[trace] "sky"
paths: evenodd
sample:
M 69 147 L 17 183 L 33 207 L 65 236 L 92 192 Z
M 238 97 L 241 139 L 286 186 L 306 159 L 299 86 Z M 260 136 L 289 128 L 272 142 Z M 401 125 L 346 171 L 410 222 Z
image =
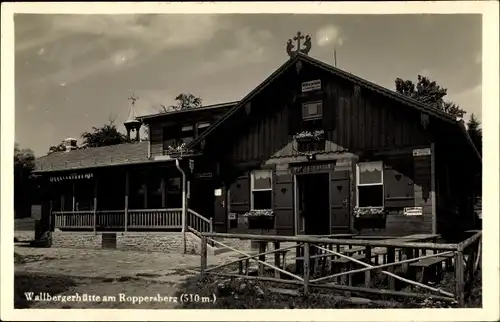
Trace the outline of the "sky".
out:
M 240 100 L 287 60 L 286 42 L 299 31 L 312 37 L 312 49 L 308 55 L 328 63 L 333 63 L 333 48 L 337 53 L 337 67 L 393 90 L 396 77 L 415 80 L 418 74 L 429 77 L 448 90 L 446 99 L 454 101 L 470 114 L 475 113 L 481 120 L 481 94 L 482 27 L 480 15 L 324 15 L 262 14 L 88 15 L 16 14 L 14 18 L 15 36 L 15 140 L 23 148 L 31 148 L 37 157 L 46 154 L 50 146 L 59 144 L 64 138 L 73 137 L 79 139 L 81 134 L 114 119 L 119 130 L 124 131 L 123 124 L 129 113 L 131 91 L 138 97 L 136 110 L 138 115 L 157 113 L 161 104 L 172 105 L 177 94 L 189 92 L 201 97 L 204 105 Z

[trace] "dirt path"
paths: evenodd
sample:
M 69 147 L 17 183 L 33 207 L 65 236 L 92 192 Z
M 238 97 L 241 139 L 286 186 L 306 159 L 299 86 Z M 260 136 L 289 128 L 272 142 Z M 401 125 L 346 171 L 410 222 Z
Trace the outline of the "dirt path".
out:
M 175 302 L 186 283 L 198 274 L 200 259 L 200 255 L 191 255 L 156 253 L 148 253 L 125 251 L 52 248 L 33 248 L 16 246 L 14 251 L 23 258 L 23 263 L 15 265 L 16 279 L 16 291 L 21 293 L 30 292 L 46 292 L 51 295 L 75 295 L 100 296 L 91 301 L 80 300 L 76 302 L 53 302 L 41 301 L 24 303 L 32 308 L 136 308 L 161 309 L 178 307 L 179 303 Z M 226 262 L 231 256 L 222 254 L 209 257 L 209 265 L 216 265 Z M 105 296 L 110 296 L 110 301 L 105 301 Z

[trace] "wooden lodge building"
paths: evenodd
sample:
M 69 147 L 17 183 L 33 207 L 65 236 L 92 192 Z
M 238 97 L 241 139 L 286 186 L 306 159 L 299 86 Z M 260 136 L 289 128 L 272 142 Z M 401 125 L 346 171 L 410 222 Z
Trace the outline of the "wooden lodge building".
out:
M 302 53 L 297 53 L 240 101 L 129 119 L 125 124 L 128 133 L 144 124 L 149 128 L 149 141 L 133 140 L 129 143 L 95 148 L 75 149 L 76 141 L 69 140 L 66 152 L 52 153 L 37 160 L 37 171 L 44 188 L 42 211 L 43 227 L 53 232 L 53 242 L 60 245 L 101 246 L 138 248 L 144 244 L 149 251 L 173 246 L 181 231 L 195 234 L 208 231 L 286 235 L 324 235 L 354 231 L 361 234 L 403 235 L 413 233 L 450 233 L 472 228 L 475 224 L 474 203 L 476 182 L 481 178 L 481 158 L 466 131 L 464 124 L 448 114 L 322 62 Z

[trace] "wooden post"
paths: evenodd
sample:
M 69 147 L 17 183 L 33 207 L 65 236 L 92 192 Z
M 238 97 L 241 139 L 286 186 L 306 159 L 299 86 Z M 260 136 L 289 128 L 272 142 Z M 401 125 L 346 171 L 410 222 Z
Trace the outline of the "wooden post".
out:
M 460 307 L 464 307 L 465 303 L 464 290 L 464 266 L 463 259 L 464 259 L 462 251 L 458 251 L 455 255 L 455 274 L 456 286 L 456 290 L 455 294 L 459 303 Z
M 202 279 L 205 275 L 205 271 L 207 267 L 207 238 L 203 236 L 202 235 L 201 242 L 201 273 Z
M 145 171 L 144 178 L 144 209 L 148 209 L 148 185 L 147 174 Z
M 129 197 L 129 172 L 130 171 L 126 170 L 125 175 L 125 194 L 124 217 L 124 229 L 126 233 L 127 231 L 128 217 Z
M 96 175 L 94 182 L 94 199 L 93 224 L 93 228 L 94 234 L 96 234 L 97 220 L 97 202 L 98 184 L 98 179 Z
M 387 263 L 391 263 L 395 262 L 395 248 L 393 247 L 388 247 L 387 250 Z M 389 288 L 392 290 L 396 289 L 395 288 L 395 280 L 393 277 L 389 276 L 388 275 Z M 394 273 L 394 266 L 389 266 L 391 267 L 388 267 L 387 271 L 391 273 Z
M 72 180 L 72 210 L 74 213 L 75 209 L 76 202 L 75 191 L 75 180 Z
M 165 182 L 165 178 L 162 177 L 161 181 L 161 185 L 160 190 L 161 188 L 161 202 L 162 208 L 166 208 L 166 201 L 165 194 L 166 196 Z
M 371 265 L 371 246 L 366 246 L 365 261 L 367 264 Z M 371 271 L 366 271 L 365 274 L 365 287 L 370 287 L 371 281 Z
M 209 218 L 209 227 L 210 225 L 209 230 L 211 232 L 213 232 L 213 218 L 211 218 L 213 217 Z
M 431 153 L 431 188 L 430 195 L 431 199 L 432 225 L 432 234 L 436 234 L 437 232 L 437 221 L 436 200 L 436 193 L 435 188 L 436 190 L 435 169 L 435 144 L 431 143 L 430 147 Z
M 266 252 L 266 248 L 267 242 L 263 241 L 259 241 L 259 253 L 262 253 Z M 265 275 L 264 274 L 264 265 L 261 263 L 259 263 L 258 275 L 261 276 Z M 265 262 L 265 255 L 259 255 L 259 260 Z
M 275 265 L 276 267 L 280 267 L 280 254 L 281 253 L 278 252 L 274 253 L 274 257 Z M 275 278 L 279 279 L 281 277 L 281 273 L 279 271 L 275 270 Z M 276 250 L 280 248 L 280 242 L 274 242 L 274 249 Z
M 304 274 L 303 278 L 304 282 L 304 294 L 307 294 L 309 291 L 309 285 L 310 269 L 309 265 L 310 259 L 309 245 L 310 246 L 308 242 L 306 242 L 305 244 L 304 242 L 303 261 L 303 268 Z

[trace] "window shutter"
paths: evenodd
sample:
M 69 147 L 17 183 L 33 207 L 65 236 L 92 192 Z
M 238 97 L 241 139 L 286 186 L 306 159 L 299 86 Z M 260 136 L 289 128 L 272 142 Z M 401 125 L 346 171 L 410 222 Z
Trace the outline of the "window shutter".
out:
M 250 210 L 250 181 L 248 173 L 246 175 L 235 178 L 237 179 L 230 185 L 230 206 L 231 212 L 243 213 Z
M 384 173 L 384 181 L 385 203 L 387 207 L 412 207 L 414 204 L 414 196 L 413 165 L 412 160 L 397 160 L 391 161 L 385 166 Z
M 294 231 L 294 223 L 293 200 L 293 175 L 286 173 L 282 174 L 274 172 L 273 181 L 273 209 L 275 217 L 275 227 L 277 235 L 293 235 Z

